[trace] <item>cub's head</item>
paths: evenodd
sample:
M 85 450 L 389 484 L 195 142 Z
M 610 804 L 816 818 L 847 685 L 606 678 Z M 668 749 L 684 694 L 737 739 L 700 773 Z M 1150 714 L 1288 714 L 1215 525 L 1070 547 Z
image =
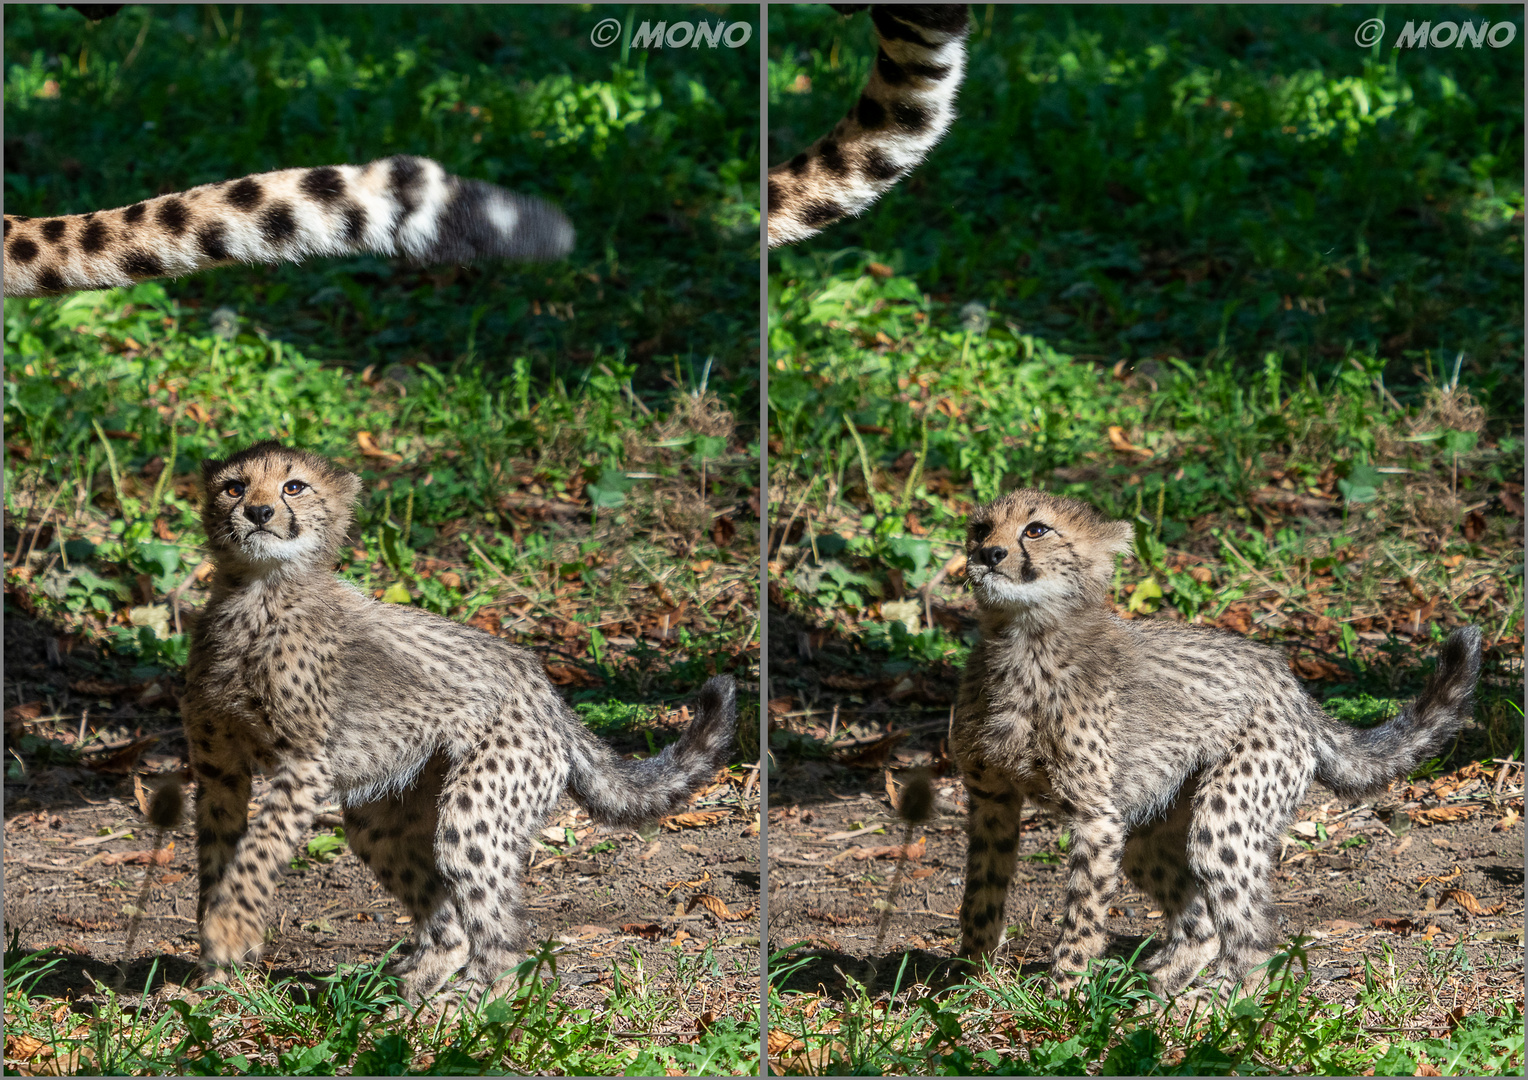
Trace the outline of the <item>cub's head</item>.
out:
M 213 561 L 221 568 L 260 571 L 315 568 L 329 570 L 350 526 L 353 505 L 361 492 L 361 479 L 317 455 L 269 441 L 253 445 L 223 460 L 207 460 L 203 466 L 204 488 L 203 523 Z
M 1043 619 L 1102 602 L 1114 569 L 1114 555 L 1130 549 L 1135 533 L 1130 522 L 1109 520 L 1084 502 L 1022 488 L 975 510 L 968 519 L 967 574 L 981 609 L 996 613 L 1025 614 Z

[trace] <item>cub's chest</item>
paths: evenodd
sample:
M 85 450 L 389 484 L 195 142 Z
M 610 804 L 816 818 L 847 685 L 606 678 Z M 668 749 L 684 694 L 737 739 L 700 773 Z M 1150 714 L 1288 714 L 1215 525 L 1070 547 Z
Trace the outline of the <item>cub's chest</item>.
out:
M 333 649 L 322 646 L 334 638 L 300 610 L 265 604 L 242 604 L 211 613 L 204 638 L 203 691 L 220 699 L 225 710 L 261 721 L 293 697 L 313 698 L 332 667 Z

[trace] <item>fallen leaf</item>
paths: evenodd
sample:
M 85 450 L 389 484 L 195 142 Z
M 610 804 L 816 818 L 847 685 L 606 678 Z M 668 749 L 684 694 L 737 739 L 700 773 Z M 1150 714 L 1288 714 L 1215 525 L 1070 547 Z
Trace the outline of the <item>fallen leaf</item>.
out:
M 159 736 L 149 736 L 132 742 L 113 751 L 105 757 L 87 762 L 88 767 L 99 772 L 128 774 L 136 767 L 138 760 L 145 751 L 160 741 Z
M 1125 435 L 1122 427 L 1116 426 L 1110 426 L 1107 430 L 1108 438 L 1112 448 L 1119 452 L 1137 454 L 1147 459 L 1155 455 L 1152 450 L 1132 444 Z
M 1474 895 L 1467 891 L 1460 889 L 1448 889 L 1439 895 L 1440 905 L 1445 902 L 1452 901 L 1472 915 L 1495 915 L 1506 909 L 1506 902 L 1500 902 L 1488 908 L 1483 906 Z
M 868 263 L 866 269 L 872 276 L 882 280 L 887 279 L 893 276 L 895 272 L 893 268 L 880 262 L 873 261 Z M 771 1039 L 771 1052 L 774 1052 L 773 1037 Z
M 904 857 L 912 861 L 920 860 L 926 852 L 925 840 L 921 838 L 916 843 L 905 845 L 895 845 L 871 848 L 866 847 L 856 848 L 852 857 L 860 861 L 872 859 L 895 859 Z
M 629 923 L 621 925 L 621 931 L 626 934 L 640 937 L 650 940 L 655 940 L 663 935 L 664 931 L 662 925 L 655 923 Z
M 689 914 L 697 906 L 702 906 L 710 913 L 725 922 L 739 921 L 753 915 L 755 908 L 751 907 L 735 912 L 731 911 L 722 899 L 711 894 L 701 893 L 691 898 L 685 909 L 685 914 Z
M 545 663 L 544 668 L 548 677 L 555 685 L 564 686 L 574 685 L 583 686 L 597 686 L 602 685 L 601 680 L 596 676 L 580 668 L 554 663 Z
M 5 1057 L 25 1060 L 31 1058 L 47 1045 L 41 1040 L 29 1035 L 23 1035 L 7 1036 L 5 1044 Z M 771 1049 L 773 1049 L 775 1032 L 771 1031 Z
M 1507 831 L 1517 825 L 1520 819 L 1516 811 L 1509 807 L 1506 811 L 1503 817 L 1492 826 L 1492 831 Z
M 364 456 L 383 458 L 395 464 L 403 462 L 402 455 L 383 450 L 378 444 L 371 432 L 363 430 L 357 433 L 357 443 Z
M 710 826 L 725 819 L 729 816 L 729 811 L 701 811 L 672 815 L 662 818 L 660 822 L 663 828 L 673 831 L 678 831 L 685 828 L 697 828 Z
M 578 940 L 608 935 L 612 932 L 606 927 L 592 924 L 581 924 L 567 929 L 562 936 L 569 939 Z
M 1404 936 L 1409 936 L 1415 929 L 1413 922 L 1408 918 L 1374 919 L 1371 923 L 1374 927 Z
M 37 719 L 47 706 L 45 701 L 31 701 L 5 709 L 3 719 L 7 731 L 14 725 L 27 721 Z
M 1469 512 L 1461 527 L 1462 534 L 1467 541 L 1473 542 L 1478 540 L 1486 533 L 1486 519 L 1478 510 Z
M 1407 811 L 1408 816 L 1414 821 L 1430 824 L 1463 820 L 1467 818 L 1474 812 L 1474 808 L 1465 806 L 1444 806 L 1436 808 L 1412 811 Z
M 1288 658 L 1290 665 L 1297 675 L 1306 680 L 1333 680 L 1342 678 L 1342 671 L 1334 662 L 1320 658 L 1300 656 Z

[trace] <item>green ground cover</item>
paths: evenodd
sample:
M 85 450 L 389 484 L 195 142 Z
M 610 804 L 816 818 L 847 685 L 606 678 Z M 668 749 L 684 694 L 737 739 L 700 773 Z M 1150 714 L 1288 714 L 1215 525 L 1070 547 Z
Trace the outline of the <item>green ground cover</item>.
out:
M 1430 18 L 1516 20 L 1519 36 L 1505 49 L 1393 51 L 1399 9 L 976 7 L 959 121 L 928 161 L 865 215 L 772 256 L 769 286 L 771 698 L 787 716 L 776 735 L 794 756 L 817 716 L 888 701 L 944 715 L 974 629 L 960 583 L 965 517 L 971 506 L 1017 486 L 1044 486 L 1137 522 L 1137 546 L 1118 576 L 1113 600 L 1127 616 L 1212 622 L 1289 648 L 1310 689 L 1345 719 L 1376 721 L 1417 691 L 1433 650 L 1452 624 L 1480 624 L 1490 651 L 1472 732 L 1456 758 L 1522 755 L 1522 13 L 1509 8 L 1430 9 Z M 770 11 L 770 162 L 782 161 L 827 129 L 857 93 L 874 52 L 869 20 L 844 21 L 824 7 L 782 6 Z M 952 1036 L 931 1010 L 886 1018 L 925 1054 L 918 1066 L 880 1050 L 840 1054 L 835 1069 L 989 1069 L 998 1063 L 926 1057 Z M 1236 1069 L 1359 1071 L 1389 1052 L 1352 1025 L 1339 1037 L 1355 1056 L 1339 1064 L 1244 1041 Z M 1054 1067 L 1110 1071 L 1127 1050 L 1117 1026 Z M 1393 24 L 1383 49 L 1357 48 L 1354 29 L 1374 13 Z M 1505 1067 L 1508 1057 L 1452 1062 L 1454 1072 Z M 771 1026 L 788 1025 L 794 995 L 783 995 Z M 977 1035 L 994 1014 L 977 1009 L 964 1022 Z
M 656 706 L 687 700 L 710 673 L 730 671 L 750 686 L 757 663 L 758 29 L 755 9 L 709 7 L 700 16 L 755 25 L 745 48 L 648 51 L 593 46 L 589 33 L 606 11 L 631 24 L 673 17 L 674 8 L 386 6 L 130 7 L 98 24 L 51 5 L 9 8 L 5 25 L 5 210 L 34 216 L 121 206 L 148 196 L 264 170 L 420 153 L 452 171 L 557 202 L 579 232 L 574 254 L 553 265 L 418 268 L 374 258 L 320 260 L 302 267 L 236 267 L 126 290 L 5 303 L 6 619 L 62 646 L 69 685 L 50 685 L 47 670 L 8 670 L 6 707 L 45 698 L 48 716 L 78 715 L 104 692 L 117 708 L 113 730 L 167 730 L 204 572 L 197 518 L 199 462 L 271 436 L 335 458 L 361 474 L 366 488 L 342 574 L 385 601 L 413 603 L 541 650 L 552 676 L 602 732 L 643 741 Z M 617 1009 L 585 1025 L 590 1057 L 502 1053 L 503 1067 L 600 1070 L 692 1058 L 697 1046 L 631 1039 L 642 1017 Z M 746 1008 L 716 1026 L 714 1071 L 732 1072 L 757 1052 L 737 1035 L 757 1018 Z M 30 753 L 72 740 L 40 729 L 8 761 L 8 780 L 34 782 L 51 759 Z M 490 1045 L 462 1043 L 454 1060 L 491 1064 Z M 123 1068 L 170 1068 L 146 1051 Z M 294 1053 L 306 1053 L 335 1030 L 321 1026 Z

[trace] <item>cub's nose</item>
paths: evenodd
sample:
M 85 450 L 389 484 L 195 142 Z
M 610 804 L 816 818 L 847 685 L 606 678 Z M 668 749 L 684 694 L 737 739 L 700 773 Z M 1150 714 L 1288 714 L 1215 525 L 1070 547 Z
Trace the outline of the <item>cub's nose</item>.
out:
M 993 569 L 1008 556 L 1008 550 L 1000 546 L 988 546 L 979 549 L 976 554 L 976 558 L 979 563 Z
M 248 520 L 257 525 L 263 525 L 272 518 L 274 511 L 272 505 L 249 505 L 244 508 L 244 513 Z

